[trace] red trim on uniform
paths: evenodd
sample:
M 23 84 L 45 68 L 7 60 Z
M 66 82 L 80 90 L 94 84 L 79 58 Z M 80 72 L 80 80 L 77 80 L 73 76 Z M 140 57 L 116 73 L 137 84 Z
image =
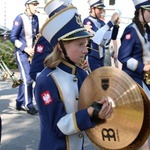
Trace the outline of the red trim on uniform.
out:
M 49 91 L 48 90 L 44 92 L 41 94 L 41 96 L 45 105 L 50 105 L 48 104 L 52 103 L 53 100 Z

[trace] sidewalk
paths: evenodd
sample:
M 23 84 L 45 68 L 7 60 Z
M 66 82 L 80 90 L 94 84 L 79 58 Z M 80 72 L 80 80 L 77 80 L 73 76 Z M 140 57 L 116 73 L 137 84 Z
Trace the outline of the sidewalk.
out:
M 0 77 L 0 112 L 2 120 L 2 139 L 0 147 L 0 150 L 38 150 L 38 146 L 40 135 L 40 126 L 39 119 L 38 115 L 33 116 L 26 113 L 27 112 L 20 111 L 16 111 L 15 106 L 15 101 L 17 94 L 17 92 L 18 88 L 13 88 L 11 87 L 13 82 L 10 78 L 7 78 L 4 82 Z M 85 150 L 97 150 L 88 139 L 86 136 L 85 146 Z M 19 76 L 18 72 L 15 72 L 15 75 Z
M 4 81 L 0 80 L 0 112 L 2 120 L 2 139 L 0 147 L 0 150 L 37 150 L 38 148 L 38 143 L 40 134 L 39 131 L 40 127 L 39 126 L 39 122 L 38 115 L 34 116 L 32 116 L 22 111 L 16 111 L 15 106 L 15 99 L 17 95 L 17 92 L 18 88 L 13 88 L 11 87 L 13 82 L 12 81 L 10 78 L 7 78 L 6 81 Z

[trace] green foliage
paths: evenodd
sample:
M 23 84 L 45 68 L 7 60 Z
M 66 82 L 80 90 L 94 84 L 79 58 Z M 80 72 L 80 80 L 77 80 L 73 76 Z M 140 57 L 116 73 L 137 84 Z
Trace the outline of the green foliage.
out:
M 14 46 L 9 40 L 5 40 L 4 42 L 3 38 L 0 37 L 0 56 L 9 69 L 17 69 L 17 66 L 16 61 L 14 55 Z

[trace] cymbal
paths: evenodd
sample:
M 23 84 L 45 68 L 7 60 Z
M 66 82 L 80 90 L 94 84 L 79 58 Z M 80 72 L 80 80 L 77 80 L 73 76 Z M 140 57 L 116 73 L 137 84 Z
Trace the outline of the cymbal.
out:
M 125 150 L 135 150 L 140 148 L 146 141 L 149 137 L 150 133 L 150 101 L 144 91 L 141 86 L 137 84 L 139 88 L 143 99 L 144 105 L 144 119 L 141 130 L 140 131 L 140 132 L 135 140 L 128 146 L 127 146 Z
M 120 150 L 136 150 L 140 148 L 146 141 L 149 137 L 150 133 L 150 102 L 147 96 L 144 91 L 140 86 L 140 85 L 137 84 L 139 88 L 143 99 L 144 105 L 144 119 L 141 130 L 140 131 L 137 137 L 136 138 L 131 144 L 126 147 Z M 106 150 L 105 148 L 101 147 L 101 150 Z M 107 150 L 109 150 L 108 148 Z
M 90 129 L 86 130 L 86 133 L 91 141 L 100 148 L 115 150 L 124 148 L 131 144 L 137 137 L 142 127 L 144 116 L 144 106 L 143 101 L 140 90 L 137 85 L 130 76 L 120 69 L 114 67 L 106 66 L 95 70 L 90 74 L 87 77 L 84 81 L 81 87 L 79 94 L 79 99 L 78 106 L 79 110 L 87 108 L 95 101 L 96 101 L 103 97 L 107 97 L 112 104 L 113 108 L 113 112 L 110 118 L 106 119 L 106 121 L 101 124 L 97 123 L 95 127 Z

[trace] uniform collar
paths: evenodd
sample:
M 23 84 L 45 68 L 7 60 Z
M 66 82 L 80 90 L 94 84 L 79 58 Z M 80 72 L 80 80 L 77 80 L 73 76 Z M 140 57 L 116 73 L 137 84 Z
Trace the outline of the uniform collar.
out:
M 97 17 L 90 15 L 91 18 L 96 19 L 97 19 Z
M 67 62 L 63 59 L 62 59 L 60 64 L 58 66 L 59 68 L 66 72 L 70 74 L 75 74 L 76 72 L 76 66 L 71 64 Z
M 30 15 L 29 16 L 26 10 L 24 13 L 29 19 L 30 20 L 33 18 L 34 14 Z

